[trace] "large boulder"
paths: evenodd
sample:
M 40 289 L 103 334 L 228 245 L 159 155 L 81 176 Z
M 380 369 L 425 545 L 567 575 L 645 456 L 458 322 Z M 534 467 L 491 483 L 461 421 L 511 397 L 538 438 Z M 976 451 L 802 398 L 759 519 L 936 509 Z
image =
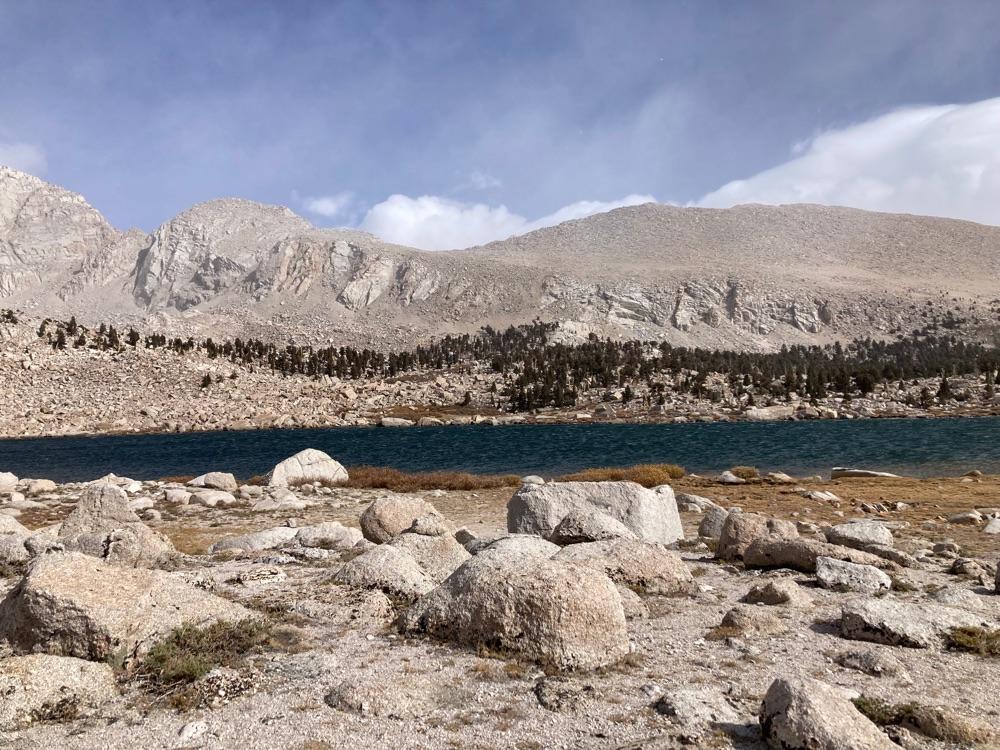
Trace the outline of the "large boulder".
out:
M 36 722 L 64 718 L 80 719 L 118 695 L 115 677 L 111 666 L 75 658 L 42 654 L 33 654 L 0 660 L 0 711 L 0 732 L 13 732 L 23 729 Z
M 824 530 L 826 540 L 830 543 L 863 550 L 872 545 L 891 547 L 894 543 L 894 538 L 890 529 L 883 524 L 871 521 L 862 521 L 836 525 Z
M 237 621 L 253 617 L 252 613 L 243 607 L 195 587 L 178 574 L 108 565 L 90 556 L 76 553 L 49 553 L 36 558 L 25 576 L 0 604 L 0 633 L 18 653 L 41 652 L 100 661 L 113 657 L 127 663 L 182 623 L 203 626 L 221 620 Z
M 388 545 L 405 552 L 413 558 L 430 579 L 437 583 L 443 581 L 472 555 L 451 534 L 429 535 L 408 531 L 391 540 Z
M 562 519 L 554 530 L 550 538 L 553 543 L 560 545 L 569 545 L 613 539 L 637 539 L 636 535 L 621 522 L 605 513 L 594 510 L 589 511 L 573 510 Z
M 58 539 L 68 551 L 76 551 L 120 565 L 134 567 L 154 565 L 175 551 L 169 540 L 145 525 L 129 506 L 126 493 L 116 486 L 105 483 L 93 483 L 85 490 L 76 507 L 63 522 L 58 533 Z
M 640 539 L 667 544 L 683 539 L 683 531 L 673 494 L 662 486 L 655 492 L 632 482 L 621 481 L 617 482 L 568 482 L 522 485 L 513 496 L 507 505 L 507 524 L 509 532 L 535 534 L 550 540 L 560 522 L 572 512 L 591 512 L 597 510 L 620 522 Z
M 210 472 L 192 479 L 187 484 L 192 487 L 219 490 L 232 493 L 238 489 L 238 483 L 233 474 L 224 472 Z
M 225 551 L 248 552 L 253 552 L 277 548 L 288 542 L 297 536 L 299 529 L 286 526 L 282 526 L 225 538 L 212 544 L 208 550 L 209 555 Z
M 204 488 L 195 490 L 189 499 L 189 503 L 211 508 L 220 507 L 226 508 L 238 505 L 240 502 L 232 493 L 224 490 L 220 490 Z
M 722 508 L 718 504 L 708 498 L 692 494 L 684 493 L 677 493 L 675 497 L 679 511 L 702 513 L 707 511 L 712 508 Z M 669 485 L 663 485 L 664 488 L 670 489 Z M 659 491 L 659 488 L 654 488 L 654 491 Z
M 377 499 L 368 506 L 360 517 L 360 525 L 364 537 L 370 541 L 380 544 L 387 542 L 410 528 L 416 520 L 426 516 L 442 517 L 440 513 L 429 503 L 418 497 L 406 495 L 390 495 Z
M 709 539 L 720 540 L 724 526 L 729 514 L 728 510 L 719 506 L 706 508 L 705 514 L 698 527 L 698 536 Z
M 317 548 L 341 551 L 349 549 L 364 539 L 359 529 L 346 527 L 334 520 L 313 525 L 298 528 L 294 538 L 295 542 L 304 547 Z
M 48 479 L 29 479 L 25 488 L 28 495 L 38 495 L 55 491 L 58 485 L 52 480 Z
M 677 554 L 658 544 L 626 539 L 622 540 L 610 540 L 571 545 L 563 548 L 553 559 L 579 563 L 603 572 L 614 581 L 642 593 L 664 595 L 689 594 L 695 587 L 694 579 L 689 569 Z
M 778 750 L 899 750 L 899 746 L 894 743 L 872 722 L 866 717 L 836 688 L 810 678 L 776 679 L 770 686 L 764 698 L 760 712 L 761 733 L 769 746 Z
M 892 566 L 892 563 L 873 555 L 853 549 L 805 538 L 783 538 L 763 536 L 756 539 L 745 551 L 743 557 L 744 564 L 749 568 L 786 568 L 811 573 L 816 572 L 817 558 L 824 557 L 865 565 L 880 567 Z
M 381 544 L 346 562 L 334 575 L 333 579 L 338 583 L 356 588 L 380 590 L 392 597 L 409 602 L 434 589 L 435 582 L 412 556 L 406 551 L 387 544 Z
M 21 537 L 11 534 L 0 534 L 0 576 L 9 575 L 11 571 L 19 571 L 19 566 L 31 559 L 31 553 L 25 544 L 26 537 Z
M 880 570 L 870 565 L 861 565 L 825 557 L 817 557 L 816 562 L 816 575 L 819 585 L 823 588 L 843 592 L 853 592 L 874 595 L 884 593 L 890 590 L 892 586 L 892 581 L 889 576 Z
M 484 544 L 472 546 L 470 550 L 473 554 L 479 554 L 485 551 L 500 552 L 510 555 L 521 555 L 551 558 L 560 551 L 559 546 L 540 537 L 528 534 L 511 534 L 494 539 L 486 540 Z
M 316 483 L 327 486 L 346 482 L 349 478 L 346 469 L 338 462 L 322 451 L 310 448 L 299 452 L 277 464 L 268 475 L 268 485 L 279 487 L 287 487 L 307 483 Z
M 907 603 L 884 597 L 875 599 L 860 599 L 843 605 L 840 627 L 841 634 L 844 638 L 897 646 L 920 648 L 940 648 L 946 644 L 948 634 L 955 628 L 968 627 L 995 629 L 1000 625 L 995 618 L 982 612 L 976 613 L 944 605 L 925 603 Z
M 10 472 L 0 472 L 0 492 L 10 492 L 17 488 L 19 480 L 17 476 Z
M 623 605 L 614 583 L 601 572 L 584 566 L 530 555 L 513 555 L 500 551 L 485 551 L 466 562 L 438 587 L 412 605 L 402 618 L 403 629 L 469 645 L 514 653 L 557 669 L 592 669 L 616 663 L 628 653 L 629 646 Z
M 32 533 L 12 516 L 0 515 L 0 575 L 2 573 L 4 566 L 16 566 L 29 560 L 31 555 L 24 543 Z
M 778 519 L 768 518 L 757 514 L 731 511 L 723 523 L 716 551 L 716 557 L 723 560 L 732 561 L 743 559 L 745 552 L 755 540 L 762 537 L 785 538 L 798 538 L 797 528 L 793 522 Z

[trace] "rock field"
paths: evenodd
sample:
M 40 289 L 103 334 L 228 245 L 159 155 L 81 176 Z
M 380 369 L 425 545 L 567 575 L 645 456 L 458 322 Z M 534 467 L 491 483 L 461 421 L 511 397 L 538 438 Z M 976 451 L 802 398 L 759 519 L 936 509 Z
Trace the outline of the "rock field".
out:
M 997 590 L 1000 537 L 989 528 L 1000 515 L 1000 477 L 975 475 L 927 480 L 871 476 L 824 480 L 774 474 L 737 485 L 691 475 L 652 490 L 630 483 L 556 483 L 530 476 L 520 488 L 400 493 L 341 487 L 343 466 L 316 450 L 283 461 L 260 485 L 243 483 L 223 468 L 186 481 L 138 481 L 110 475 L 89 484 L 0 476 L 0 747 L 18 748 L 393 748 L 774 748 L 814 750 L 1000 748 L 1000 597 Z M 153 668 L 184 632 L 230 637 L 267 634 L 164 690 Z M 195 655 L 220 646 L 205 635 Z

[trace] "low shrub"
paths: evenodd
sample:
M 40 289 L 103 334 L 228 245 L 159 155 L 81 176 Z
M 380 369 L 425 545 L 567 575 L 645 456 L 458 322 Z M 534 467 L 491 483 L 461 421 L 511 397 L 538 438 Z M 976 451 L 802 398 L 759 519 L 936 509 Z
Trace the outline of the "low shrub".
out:
M 901 723 L 912 710 L 912 704 L 894 705 L 876 697 L 862 695 L 852 701 L 856 708 L 871 721 L 880 726 L 892 725 Z
M 947 637 L 948 646 L 956 650 L 973 652 L 983 656 L 995 656 L 1000 657 L 1000 629 L 992 630 L 976 627 L 960 627 L 952 630 Z
M 655 487 L 683 477 L 686 473 L 684 468 L 674 464 L 639 464 L 627 467 L 606 467 L 592 468 L 558 477 L 558 481 L 587 481 L 591 482 L 606 481 L 632 481 L 647 487 Z
M 247 654 L 267 644 L 271 638 L 273 625 L 264 619 L 249 619 L 236 622 L 220 621 L 204 627 L 185 625 L 175 629 L 164 639 L 154 646 L 136 668 L 135 677 L 143 681 L 153 693 L 166 693 L 194 682 L 218 666 L 233 666 Z

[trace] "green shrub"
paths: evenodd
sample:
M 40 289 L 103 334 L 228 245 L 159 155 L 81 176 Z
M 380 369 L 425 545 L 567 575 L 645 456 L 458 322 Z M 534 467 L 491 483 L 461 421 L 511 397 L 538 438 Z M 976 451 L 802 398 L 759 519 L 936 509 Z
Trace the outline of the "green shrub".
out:
M 270 622 L 259 619 L 248 619 L 236 622 L 220 621 L 204 627 L 197 627 L 186 624 L 173 630 L 166 638 L 154 645 L 135 670 L 135 677 L 144 680 L 152 692 L 167 692 L 197 680 L 218 666 L 232 666 L 237 663 L 247 654 L 254 651 L 269 642 L 273 628 Z

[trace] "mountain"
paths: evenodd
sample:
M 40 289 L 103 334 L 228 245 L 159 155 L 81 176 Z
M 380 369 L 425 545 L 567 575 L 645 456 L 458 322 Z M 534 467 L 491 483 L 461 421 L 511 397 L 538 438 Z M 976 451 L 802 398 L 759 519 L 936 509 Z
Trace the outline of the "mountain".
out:
M 540 319 L 561 321 L 561 335 L 576 339 L 590 334 L 661 339 L 680 345 L 772 351 L 783 344 L 819 343 L 862 336 L 885 337 L 930 325 L 944 325 L 969 338 L 994 336 L 999 275 L 1000 228 L 953 220 L 810 205 L 769 206 L 747 205 L 726 209 L 699 209 L 650 204 L 619 209 L 479 247 L 447 252 L 427 252 L 387 243 L 361 231 L 318 229 L 286 208 L 227 198 L 196 205 L 149 233 L 117 230 L 80 196 L 16 170 L 0 167 L 0 305 L 95 323 L 135 324 L 168 332 L 393 347 L 411 345 L 436 335 Z

